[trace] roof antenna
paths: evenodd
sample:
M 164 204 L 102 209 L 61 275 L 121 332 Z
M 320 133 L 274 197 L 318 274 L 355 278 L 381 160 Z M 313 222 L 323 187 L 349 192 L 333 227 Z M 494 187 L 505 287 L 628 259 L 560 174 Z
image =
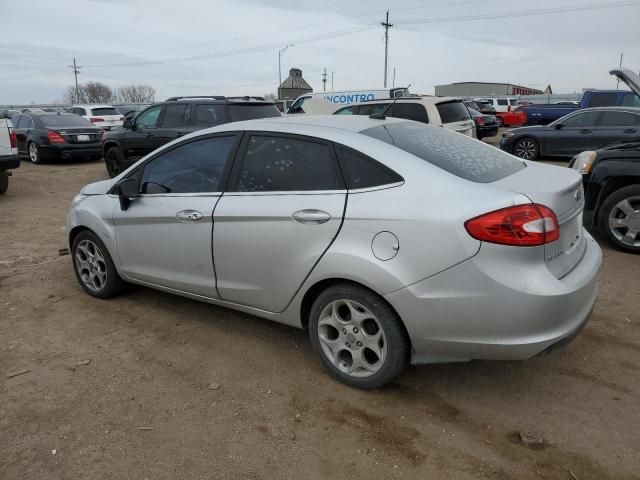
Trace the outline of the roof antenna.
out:
M 396 101 L 404 95 L 408 90 L 411 85 L 412 84 L 410 84 L 405 87 L 400 95 L 396 96 L 394 100 L 387 107 L 382 113 L 376 113 L 369 115 L 369 118 L 373 119 L 384 120 L 386 119 L 386 115 L 387 113 L 396 102 Z

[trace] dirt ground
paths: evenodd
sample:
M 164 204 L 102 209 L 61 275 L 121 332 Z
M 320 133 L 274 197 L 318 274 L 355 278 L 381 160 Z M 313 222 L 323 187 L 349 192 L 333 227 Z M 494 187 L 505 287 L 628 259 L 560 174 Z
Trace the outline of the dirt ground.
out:
M 134 288 L 116 299 L 101 301 L 84 294 L 72 273 L 70 256 L 58 256 L 58 249 L 65 247 L 65 214 L 72 198 L 84 184 L 107 177 L 101 162 L 34 166 L 24 162 L 11 179 L 9 191 L 0 200 L 0 479 L 323 479 L 327 478 L 406 479 L 640 479 L 640 258 L 604 247 L 604 263 L 599 275 L 600 295 L 593 317 L 582 334 L 565 349 L 525 362 L 480 362 L 412 367 L 388 388 L 367 392 L 347 388 L 328 377 L 313 354 L 306 333 L 232 311 L 143 288 Z M 529 430 L 545 439 L 540 449 L 523 445 L 518 435 Z

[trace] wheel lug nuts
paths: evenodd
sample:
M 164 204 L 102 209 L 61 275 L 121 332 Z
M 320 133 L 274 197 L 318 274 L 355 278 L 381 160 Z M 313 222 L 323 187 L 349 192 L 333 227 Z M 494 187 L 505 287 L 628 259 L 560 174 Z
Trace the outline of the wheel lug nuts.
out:
M 357 344 L 358 347 L 362 347 L 363 345 L 364 344 L 360 341 L 358 341 Z
M 342 331 L 343 334 L 346 334 L 347 332 L 346 328 L 343 328 Z
M 353 333 L 358 333 L 359 329 L 356 327 L 353 328 Z
M 351 348 L 351 344 L 347 342 L 346 344 L 345 342 L 345 344 L 347 348 Z

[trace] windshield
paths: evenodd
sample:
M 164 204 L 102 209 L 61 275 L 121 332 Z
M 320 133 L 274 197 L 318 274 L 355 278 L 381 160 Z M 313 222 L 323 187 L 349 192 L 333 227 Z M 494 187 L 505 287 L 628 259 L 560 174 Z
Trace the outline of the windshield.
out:
M 47 115 L 39 117 L 41 121 L 45 127 L 94 127 L 94 125 L 87 120 L 82 117 L 76 115 L 70 114 L 64 115 Z
M 461 178 L 478 183 L 488 183 L 496 181 L 522 170 L 526 165 L 519 159 L 496 148 L 466 136 L 441 128 L 410 122 L 399 122 L 373 127 L 359 133 L 372 137 L 390 144 Z

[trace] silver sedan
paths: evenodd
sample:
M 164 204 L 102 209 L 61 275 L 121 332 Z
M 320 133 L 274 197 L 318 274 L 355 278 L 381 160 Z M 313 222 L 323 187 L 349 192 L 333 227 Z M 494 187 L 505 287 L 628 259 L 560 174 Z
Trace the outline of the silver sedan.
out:
M 376 388 L 393 380 L 409 362 L 416 363 L 489 359 L 526 359 L 570 342 L 586 324 L 596 298 L 596 278 L 602 251 L 582 226 L 583 195 L 580 176 L 572 170 L 525 161 L 455 132 L 410 121 L 362 116 L 304 116 L 233 123 L 200 131 L 165 145 L 113 179 L 88 185 L 73 199 L 67 225 L 74 270 L 82 288 L 93 297 L 106 298 L 117 294 L 128 281 L 252 314 L 309 331 L 311 343 L 330 374 L 346 384 L 362 388 Z

